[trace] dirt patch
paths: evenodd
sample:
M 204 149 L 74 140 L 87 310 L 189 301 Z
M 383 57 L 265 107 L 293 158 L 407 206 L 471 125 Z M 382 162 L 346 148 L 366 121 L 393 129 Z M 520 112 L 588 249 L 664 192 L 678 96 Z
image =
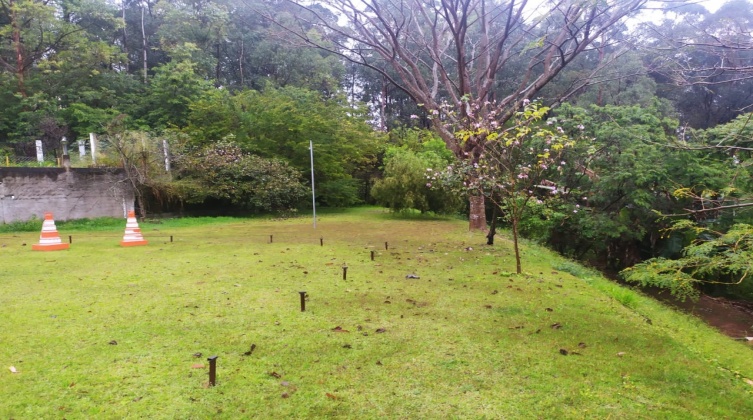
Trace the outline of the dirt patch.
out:
M 753 307 L 752 303 L 735 301 L 703 295 L 695 302 L 688 300 L 682 302 L 672 297 L 666 290 L 654 289 L 644 289 L 645 293 L 665 303 L 702 319 L 708 324 L 718 329 L 725 334 L 734 338 L 753 337 Z

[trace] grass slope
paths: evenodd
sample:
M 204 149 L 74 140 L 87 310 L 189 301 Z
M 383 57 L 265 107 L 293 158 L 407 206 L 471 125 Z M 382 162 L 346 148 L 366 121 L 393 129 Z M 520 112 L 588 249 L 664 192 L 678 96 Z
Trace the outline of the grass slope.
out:
M 378 418 L 747 418 L 753 410 L 753 387 L 745 381 L 753 375 L 750 350 L 693 320 L 532 245 L 524 246 L 524 275 L 509 274 L 515 264 L 508 241 L 488 248 L 481 234 L 468 233 L 464 222 L 449 220 L 399 220 L 371 208 L 323 216 L 314 232 L 309 219 L 273 220 L 222 219 L 213 223 L 179 221 L 141 225 L 150 244 L 145 247 L 119 248 L 122 229 L 76 231 L 70 251 L 31 252 L 39 234 L 19 233 L 0 237 L 3 292 L 0 299 L 0 418 L 301 418 L 305 417 Z M 217 387 L 207 388 L 207 356 L 218 355 Z M 307 312 L 300 312 L 298 291 L 308 291 Z M 342 264 L 348 264 L 347 281 L 342 280 Z M 405 279 L 414 272 L 421 279 Z

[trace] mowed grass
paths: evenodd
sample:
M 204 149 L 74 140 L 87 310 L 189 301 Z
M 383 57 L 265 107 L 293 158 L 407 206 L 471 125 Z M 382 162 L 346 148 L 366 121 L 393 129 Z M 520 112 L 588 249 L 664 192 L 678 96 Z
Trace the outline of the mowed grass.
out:
M 121 229 L 74 232 L 69 251 L 31 252 L 38 232 L 0 235 L 1 292 L 0 304 L 0 418 L 461 418 L 749 418 L 753 410 L 753 360 L 750 349 L 637 293 L 611 283 L 534 245 L 523 247 L 525 275 L 515 275 L 511 245 L 504 235 L 494 247 L 485 246 L 482 233 L 468 233 L 465 221 L 437 219 L 400 220 L 374 208 L 322 215 L 315 231 L 310 220 L 222 219 L 212 223 L 180 221 L 141 225 L 149 246 L 120 248 Z M 217 355 L 217 386 L 208 389 L 208 357 Z M 305 312 L 301 312 L 299 290 L 308 292 Z

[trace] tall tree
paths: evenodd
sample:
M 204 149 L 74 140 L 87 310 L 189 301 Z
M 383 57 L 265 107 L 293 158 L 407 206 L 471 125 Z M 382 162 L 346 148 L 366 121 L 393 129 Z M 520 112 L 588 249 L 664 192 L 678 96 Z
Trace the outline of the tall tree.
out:
M 728 122 L 744 112 L 748 112 L 753 96 L 753 43 L 750 36 L 753 29 L 753 6 L 748 0 L 733 0 L 726 3 L 713 14 L 699 5 L 687 5 L 676 10 L 659 24 L 646 23 L 644 39 L 645 56 L 660 87 L 659 94 L 673 101 L 681 115 L 682 122 L 694 128 L 707 128 Z
M 342 26 L 320 14 L 309 2 L 297 3 L 313 15 L 310 20 L 299 18 L 297 27 L 278 21 L 309 44 L 338 54 L 346 59 L 373 69 L 409 95 L 432 117 L 432 126 L 458 158 L 476 163 L 484 153 L 488 135 L 503 126 L 521 106 L 524 100 L 531 100 L 570 63 L 579 55 L 591 48 L 618 23 L 644 6 L 647 0 L 595 1 L 573 0 L 551 0 L 541 3 L 524 0 L 493 1 L 489 0 L 370 0 L 363 2 L 344 0 L 329 0 L 321 3 L 349 23 Z M 483 196 L 471 197 L 470 228 L 485 229 L 486 223 Z M 478 134 L 460 140 L 455 133 L 459 130 L 471 130 Z M 300 28 L 320 27 L 316 35 Z M 505 75 L 506 85 L 501 90 L 497 82 Z M 326 43 L 321 37 L 322 32 L 329 35 Z

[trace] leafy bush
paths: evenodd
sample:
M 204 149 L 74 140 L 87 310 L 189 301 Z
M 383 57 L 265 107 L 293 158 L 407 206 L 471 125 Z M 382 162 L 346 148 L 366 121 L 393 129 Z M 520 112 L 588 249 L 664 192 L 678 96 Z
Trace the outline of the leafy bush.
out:
M 363 203 L 360 197 L 361 183 L 359 180 L 351 178 L 342 178 L 336 180 L 326 181 L 317 186 L 317 196 L 323 197 L 321 200 L 323 205 L 331 207 L 347 207 Z
M 619 274 L 627 281 L 646 286 L 653 286 L 668 289 L 673 295 L 683 299 L 688 297 L 695 299 L 700 295 L 697 286 L 705 284 L 720 285 L 737 285 L 751 282 L 747 279 L 751 269 L 750 261 L 753 256 L 753 226 L 745 224 L 734 225 L 727 233 L 719 233 L 707 228 L 697 226 L 688 220 L 675 223 L 674 230 L 695 230 L 699 238 L 683 250 L 683 257 L 673 260 L 662 258 L 654 258 L 624 270 Z
M 181 178 L 174 186 L 176 193 L 189 203 L 201 203 L 208 199 L 214 199 L 228 202 L 232 205 L 258 212 L 270 212 L 285 213 L 294 211 L 298 205 L 307 195 L 307 189 L 300 181 L 302 174 L 281 160 L 263 158 L 242 152 L 239 146 L 229 141 L 224 140 L 206 147 L 197 153 L 185 156 L 180 161 L 180 170 Z
M 417 153 L 406 148 L 393 148 L 387 151 L 385 159 L 384 178 L 376 181 L 371 190 L 372 197 L 380 204 L 394 211 L 403 211 L 414 209 L 424 212 L 431 211 L 439 213 L 451 213 L 457 211 L 462 204 L 458 196 L 439 188 L 431 188 L 431 182 L 427 182 L 427 171 L 432 172 L 435 168 L 446 165 L 444 161 L 433 152 Z

